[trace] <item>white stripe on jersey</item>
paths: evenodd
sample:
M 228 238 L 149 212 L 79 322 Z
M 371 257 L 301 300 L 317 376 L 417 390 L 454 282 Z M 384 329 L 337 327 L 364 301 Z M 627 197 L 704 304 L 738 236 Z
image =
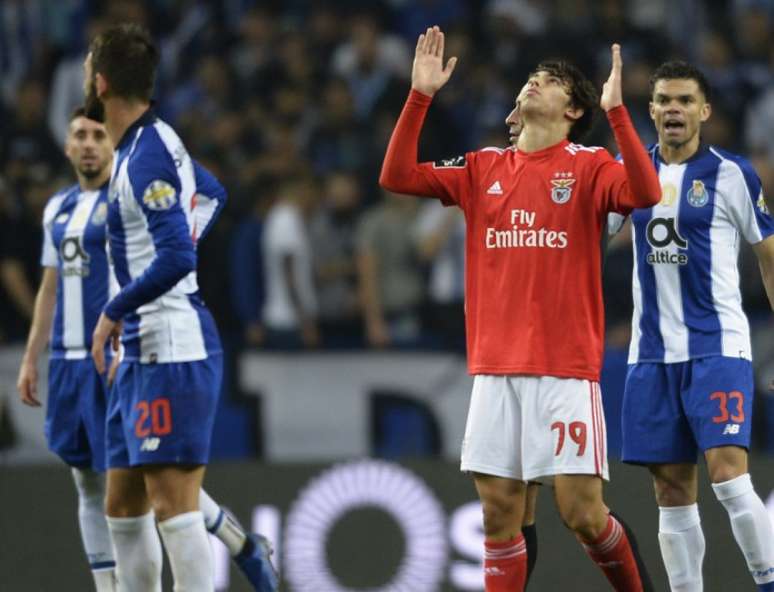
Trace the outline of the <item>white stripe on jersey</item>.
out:
M 740 235 L 737 228 L 749 227 L 749 221 L 754 219 L 751 200 L 737 163 L 723 159 L 718 170 L 718 186 L 726 186 L 727 196 L 746 211 L 737 226 L 730 222 L 734 220 L 733 209 L 729 210 L 725 202 L 716 206 L 710 231 L 712 245 L 725 245 L 712 250 L 712 265 L 711 272 L 712 286 L 718 318 L 721 326 L 723 356 L 751 358 L 751 348 L 749 338 L 749 325 L 742 308 L 741 294 L 739 290 L 740 280 L 737 262 L 740 248 Z M 760 228 L 754 223 L 745 231 L 751 243 L 761 240 Z
M 85 342 L 84 336 L 83 285 L 82 277 L 78 275 L 69 275 L 63 272 L 62 283 L 63 327 L 62 344 L 67 350 L 81 348 Z M 82 192 L 78 201 L 67 223 L 64 235 L 65 239 L 82 237 L 96 201 L 99 199 L 100 191 L 92 191 Z
M 659 325 L 665 346 L 664 363 L 679 362 L 688 358 L 688 333 L 684 320 L 680 273 L 679 265 L 654 265 L 658 297 Z M 662 186 L 672 185 L 678 188 L 682 186 L 685 168 L 681 166 L 662 166 L 660 180 Z M 681 199 L 676 199 L 674 203 L 668 206 L 660 203 L 652 208 L 653 218 L 675 218 L 675 227 L 679 234 L 679 219 L 681 203 Z
M 58 253 L 53 241 L 52 234 L 52 227 L 55 217 L 68 193 L 63 192 L 52 197 L 47 204 L 44 210 L 43 219 L 43 244 L 40 264 L 45 267 L 58 267 Z

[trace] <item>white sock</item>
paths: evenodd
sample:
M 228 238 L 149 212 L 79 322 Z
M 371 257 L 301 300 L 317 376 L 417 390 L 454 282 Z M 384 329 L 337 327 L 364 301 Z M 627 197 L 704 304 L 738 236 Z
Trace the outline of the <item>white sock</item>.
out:
M 195 511 L 180 514 L 158 523 L 159 529 L 165 545 L 170 562 L 175 584 L 174 592 L 214 592 L 213 561 L 202 512 Z
M 705 541 L 701 526 L 700 518 L 697 504 L 687 506 L 669 507 L 660 507 L 659 528 L 658 540 L 665 568 L 669 579 L 670 587 L 673 592 L 703 592 L 702 564 L 705 552 Z
M 759 496 L 755 493 L 749 473 L 731 480 L 712 485 L 717 498 L 728 512 L 734 536 L 745 557 L 749 569 L 756 584 L 761 585 L 774 581 L 774 530 L 766 508 Z
M 89 469 L 72 468 L 72 473 L 78 495 L 78 514 L 81 536 L 83 544 L 94 580 L 97 592 L 115 592 L 115 561 L 109 531 L 104 512 L 105 484 L 104 476 Z
M 162 549 L 156 528 L 153 511 L 143 516 L 126 518 L 116 518 L 108 516 L 107 520 L 115 552 L 117 571 L 120 592 L 161 592 Z
M 201 489 L 199 501 L 200 505 L 200 509 L 204 517 L 206 529 L 224 543 L 228 550 L 231 556 L 236 556 L 243 549 L 246 538 L 246 534 L 242 528 L 230 514 L 225 511 L 209 496 L 205 490 Z
M 96 589 L 97 592 L 118 592 L 118 584 L 115 567 L 110 569 L 98 570 L 93 570 L 92 573 Z

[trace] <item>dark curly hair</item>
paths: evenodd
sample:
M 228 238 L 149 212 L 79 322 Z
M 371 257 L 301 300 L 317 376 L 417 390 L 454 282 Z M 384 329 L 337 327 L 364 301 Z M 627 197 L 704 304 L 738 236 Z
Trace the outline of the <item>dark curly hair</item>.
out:
M 538 64 L 531 75 L 541 71 L 557 77 L 563 82 L 570 96 L 571 106 L 583 109 L 583 115 L 574 122 L 567 137 L 573 142 L 580 142 L 590 130 L 598 111 L 599 96 L 592 82 L 584 76 L 582 72 L 574 65 L 564 60 L 548 60 Z
M 148 31 L 137 24 L 121 24 L 109 28 L 94 39 L 90 46 L 92 72 L 103 74 L 110 86 L 110 92 L 116 96 L 126 99 L 137 99 L 143 101 L 149 101 L 152 95 L 159 55 L 158 51 Z
M 660 65 L 654 72 L 650 78 L 650 92 L 652 97 L 656 83 L 660 80 L 671 80 L 680 79 L 693 80 L 696 82 L 706 101 L 710 103 L 711 97 L 711 90 L 708 82 L 704 74 L 696 67 L 684 61 L 677 60 L 666 62 Z

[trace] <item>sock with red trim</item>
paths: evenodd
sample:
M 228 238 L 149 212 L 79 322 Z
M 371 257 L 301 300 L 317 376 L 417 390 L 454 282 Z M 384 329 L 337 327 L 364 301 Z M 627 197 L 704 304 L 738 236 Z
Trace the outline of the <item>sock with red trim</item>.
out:
M 621 523 L 609 514 L 607 524 L 602 534 L 594 542 L 582 541 L 584 548 L 593 561 L 600 567 L 616 592 L 644 592 L 636 560 L 626 532 Z
M 521 532 L 516 538 L 508 541 L 498 542 L 489 540 L 485 540 L 485 555 L 484 559 L 485 587 L 486 592 L 523 592 L 525 585 L 527 570 L 527 558 L 526 543 Z

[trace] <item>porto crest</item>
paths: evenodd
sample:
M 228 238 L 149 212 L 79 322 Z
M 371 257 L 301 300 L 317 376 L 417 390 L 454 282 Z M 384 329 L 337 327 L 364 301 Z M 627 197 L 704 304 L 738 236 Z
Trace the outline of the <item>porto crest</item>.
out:
M 702 181 L 694 179 L 691 189 L 689 189 L 686 196 L 689 204 L 694 207 L 701 207 L 707 204 L 709 200 L 709 195 Z

